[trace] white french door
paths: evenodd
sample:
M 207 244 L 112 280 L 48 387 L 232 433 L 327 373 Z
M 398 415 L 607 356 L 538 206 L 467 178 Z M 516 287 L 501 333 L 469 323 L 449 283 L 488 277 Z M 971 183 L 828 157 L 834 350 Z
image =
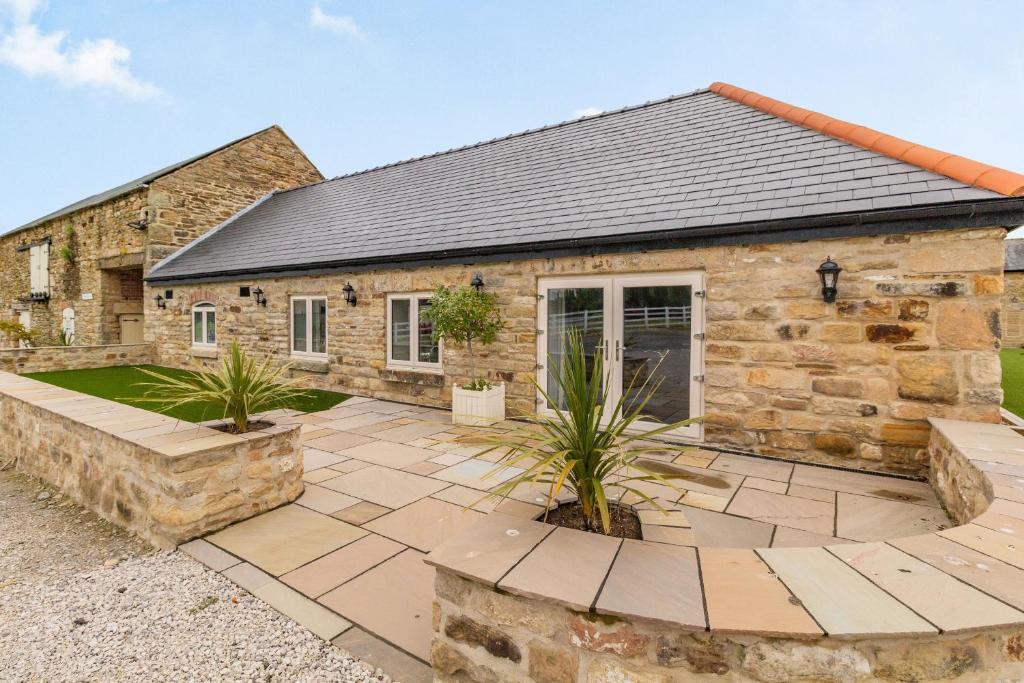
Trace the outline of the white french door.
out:
M 703 414 L 702 378 L 703 372 L 703 279 L 700 272 L 644 275 L 547 278 L 539 279 L 538 324 L 538 381 L 555 406 L 539 397 L 539 408 L 546 411 L 561 405 L 562 399 L 556 379 L 568 333 L 574 329 L 580 331 L 588 359 L 601 358 L 604 362 L 609 409 L 623 396 L 627 410 L 641 400 L 643 387 L 658 386 L 642 413 L 652 418 L 639 426 L 648 427 L 677 422 Z M 700 425 L 694 424 L 673 430 L 674 435 L 700 438 Z

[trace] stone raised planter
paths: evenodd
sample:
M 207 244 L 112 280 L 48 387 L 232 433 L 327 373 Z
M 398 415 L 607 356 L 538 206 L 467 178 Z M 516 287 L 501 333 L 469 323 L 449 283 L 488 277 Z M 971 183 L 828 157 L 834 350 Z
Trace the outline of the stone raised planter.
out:
M 505 420 L 505 387 L 503 382 L 483 391 L 468 390 L 456 385 L 452 387 L 452 418 L 454 424 L 465 425 L 484 426 Z
M 0 373 L 0 461 L 14 456 L 17 469 L 43 479 L 109 521 L 134 532 L 160 548 L 168 548 L 297 499 L 302 492 L 302 460 L 298 441 L 299 425 L 281 425 L 242 435 L 234 435 L 6 373 Z
M 728 549 L 687 547 L 603 537 L 495 513 L 435 549 L 426 560 L 437 570 L 432 661 L 436 681 L 525 681 L 579 683 L 623 681 L 829 681 L 1024 680 L 1024 438 L 1005 426 L 933 419 L 930 452 L 934 488 L 960 526 L 935 533 L 878 543 L 854 543 L 817 548 Z

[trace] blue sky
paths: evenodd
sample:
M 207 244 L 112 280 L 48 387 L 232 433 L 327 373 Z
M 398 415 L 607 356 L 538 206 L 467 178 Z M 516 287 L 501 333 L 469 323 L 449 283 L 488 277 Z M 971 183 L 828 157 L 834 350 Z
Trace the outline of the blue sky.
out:
M 272 124 L 280 123 L 328 177 L 572 118 L 585 110 L 606 110 L 695 89 L 720 80 L 919 142 L 1018 171 L 1024 171 L 1024 48 L 1020 39 L 1024 2 L 696 2 L 511 2 L 355 2 L 320 0 L 222 2 L 178 0 L 0 0 L 0 232 L 71 202 Z

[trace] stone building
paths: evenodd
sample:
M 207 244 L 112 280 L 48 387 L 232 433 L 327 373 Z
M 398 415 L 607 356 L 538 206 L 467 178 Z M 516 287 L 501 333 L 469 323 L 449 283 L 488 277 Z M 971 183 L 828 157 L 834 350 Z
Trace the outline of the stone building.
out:
M 1004 272 L 1003 319 L 1003 345 L 1008 347 L 1015 346 L 1024 346 L 1024 239 L 1011 239 L 1006 241 L 1006 254 Z
M 507 327 L 477 361 L 490 379 L 505 382 L 508 407 L 515 414 L 546 409 L 532 381 L 551 389 L 548 374 L 567 330 L 579 328 L 591 353 L 604 355 L 612 374 L 607 390 L 616 398 L 638 371 L 665 379 L 647 410 L 662 421 L 703 415 L 703 422 L 680 429 L 677 434 L 743 450 L 881 470 L 919 473 L 924 469 L 929 415 L 998 422 L 1001 397 L 999 359 L 1004 227 L 1024 221 L 1024 176 L 924 147 L 721 83 L 707 89 L 373 169 L 268 196 L 155 267 L 148 275 L 147 334 L 164 364 L 183 365 L 195 357 L 215 357 L 231 339 L 296 363 L 295 372 L 326 388 L 437 406 L 449 405 L 452 384 L 468 379 L 466 351 L 432 343 L 429 324 L 420 319 L 434 284 L 481 283 L 497 296 Z M 830 257 L 842 269 L 834 301 L 824 295 L 817 268 Z M 166 309 L 155 309 L 152 293 L 166 297 Z
M 0 236 L 0 315 L 20 321 L 36 333 L 36 345 L 57 344 L 62 329 L 72 332 L 75 345 L 141 342 L 144 335 L 143 272 L 151 266 L 269 192 L 321 180 L 322 175 L 279 126 L 271 127 L 70 205 Z

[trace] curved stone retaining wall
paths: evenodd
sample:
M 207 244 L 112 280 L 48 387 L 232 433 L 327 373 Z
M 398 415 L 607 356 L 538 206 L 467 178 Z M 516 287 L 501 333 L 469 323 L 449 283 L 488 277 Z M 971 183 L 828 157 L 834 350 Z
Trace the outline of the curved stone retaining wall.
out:
M 107 520 L 132 531 L 159 547 L 168 548 L 294 500 L 302 493 L 302 462 L 298 443 L 299 425 L 282 425 L 243 435 L 233 435 L 107 400 L 89 396 L 0 371 L 0 462 L 14 457 L 18 469 L 47 481 Z
M 682 547 L 643 541 L 622 541 L 494 513 L 433 551 L 426 560 L 437 568 L 432 660 L 436 681 L 655 682 L 702 680 L 757 681 L 969 681 L 1024 680 L 1024 438 L 1005 426 L 934 420 L 930 453 L 935 487 L 953 517 L 964 525 L 932 534 L 882 542 L 837 545 L 824 548 L 731 549 Z

